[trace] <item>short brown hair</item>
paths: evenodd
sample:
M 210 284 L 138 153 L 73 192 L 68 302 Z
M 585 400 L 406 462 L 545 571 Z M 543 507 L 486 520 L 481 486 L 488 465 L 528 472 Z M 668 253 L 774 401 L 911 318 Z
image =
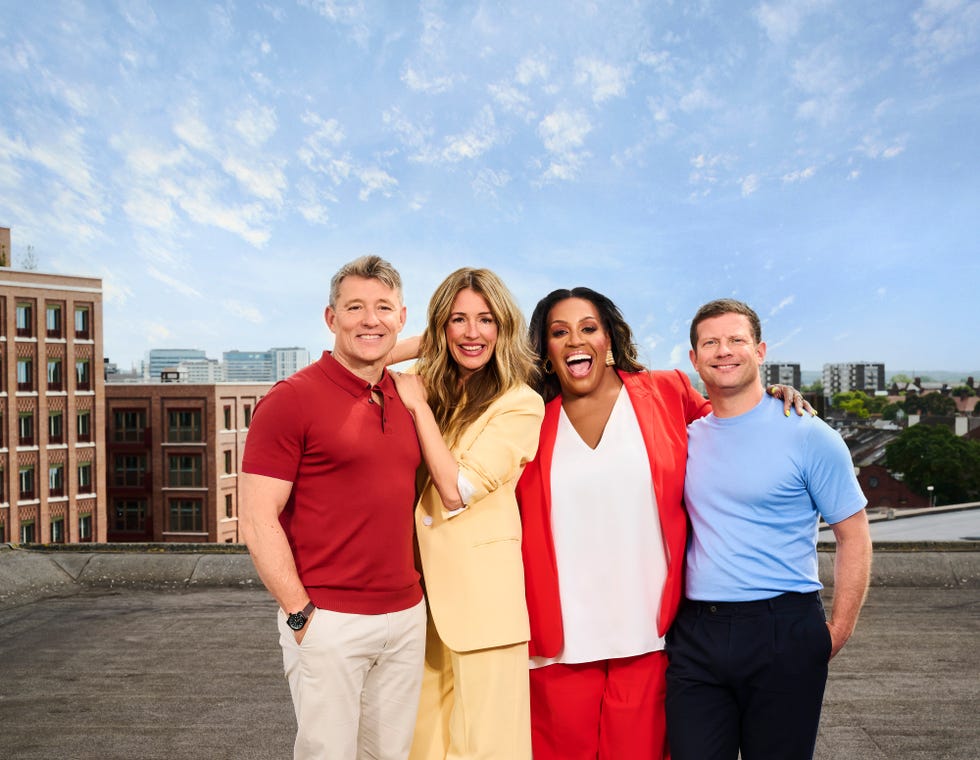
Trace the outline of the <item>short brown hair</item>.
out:
M 389 262 L 376 255 L 365 255 L 343 265 L 334 275 L 331 280 L 329 299 L 329 307 L 335 308 L 339 296 L 341 284 L 346 277 L 354 276 L 369 279 L 374 279 L 397 292 L 400 302 L 402 298 L 402 285 L 399 273 Z
M 690 329 L 690 338 L 692 349 L 697 350 L 698 326 L 704 320 L 730 313 L 740 314 L 746 317 L 749 321 L 756 344 L 761 343 L 761 324 L 757 313 L 745 303 L 734 299 L 716 299 L 701 306 L 693 318 Z

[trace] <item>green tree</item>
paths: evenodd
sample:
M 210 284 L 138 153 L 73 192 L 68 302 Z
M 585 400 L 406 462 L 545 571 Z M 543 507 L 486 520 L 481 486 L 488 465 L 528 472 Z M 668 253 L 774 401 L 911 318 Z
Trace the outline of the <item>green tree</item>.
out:
M 980 496 L 980 442 L 972 441 L 958 437 L 945 427 L 920 424 L 906 429 L 902 434 L 887 446 L 885 463 L 889 470 L 904 474 L 905 481 L 913 491 L 923 496 L 928 496 L 927 486 L 933 486 L 937 504 L 953 504 L 972 500 Z
M 972 388 L 966 385 L 961 385 L 952 389 L 951 394 L 953 396 L 961 399 L 971 397 L 976 395 L 976 391 Z
M 951 397 L 936 392 L 907 398 L 905 402 L 905 411 L 910 414 L 923 414 L 943 416 L 956 414 L 956 405 Z

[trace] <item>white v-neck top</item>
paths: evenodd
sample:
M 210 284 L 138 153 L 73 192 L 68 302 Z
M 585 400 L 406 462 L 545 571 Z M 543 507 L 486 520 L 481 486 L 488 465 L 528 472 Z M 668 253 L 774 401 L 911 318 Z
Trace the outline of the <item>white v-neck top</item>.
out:
M 564 648 L 556 658 L 531 657 L 531 668 L 556 663 L 579 663 L 639 655 L 664 648 L 663 638 L 657 634 L 657 620 L 666 574 L 666 560 L 647 453 L 636 416 L 624 386 L 615 403 L 598 446 L 593 450 L 583 441 L 562 409 L 560 414 L 551 471 L 552 520 L 564 634 Z

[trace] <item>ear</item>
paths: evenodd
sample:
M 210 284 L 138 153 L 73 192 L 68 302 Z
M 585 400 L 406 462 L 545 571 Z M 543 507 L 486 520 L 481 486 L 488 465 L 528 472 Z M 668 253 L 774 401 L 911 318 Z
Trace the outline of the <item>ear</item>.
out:
M 335 330 L 334 326 L 336 317 L 335 313 L 331 307 L 327 306 L 324 312 L 324 320 L 330 331 L 335 333 Z
M 696 360 L 697 355 L 694 349 L 689 350 L 689 357 L 693 367 L 697 372 L 698 367 L 697 362 L 697 358 Z
M 765 342 L 761 342 L 757 345 L 756 352 L 758 359 L 760 366 L 764 361 L 766 353 L 767 347 Z
M 400 310 L 399 317 L 399 332 L 403 329 L 406 323 L 407 317 L 407 308 L 403 305 Z

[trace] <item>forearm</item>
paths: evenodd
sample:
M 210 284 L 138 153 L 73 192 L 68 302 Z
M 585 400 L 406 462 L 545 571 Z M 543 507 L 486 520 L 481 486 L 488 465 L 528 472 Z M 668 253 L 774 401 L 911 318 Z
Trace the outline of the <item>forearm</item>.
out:
M 249 487 L 250 480 L 256 477 L 243 473 L 242 504 L 240 514 L 242 537 L 247 546 L 257 572 L 264 585 L 284 611 L 293 612 L 303 608 L 310 599 L 300 579 L 288 540 L 278 518 L 279 509 L 260 493 L 261 485 L 257 488 Z
M 863 511 L 833 527 L 837 543 L 834 566 L 834 592 L 830 618 L 827 623 L 831 630 L 834 646 L 832 655 L 837 653 L 853 633 L 868 590 L 872 557 L 872 546 L 866 515 Z M 841 528 L 846 523 L 846 529 Z
M 445 509 L 451 511 L 464 507 L 458 488 L 459 465 L 455 457 L 445 442 L 429 406 L 423 403 L 410 410 L 413 415 L 423 457 L 431 479 L 441 499 Z

